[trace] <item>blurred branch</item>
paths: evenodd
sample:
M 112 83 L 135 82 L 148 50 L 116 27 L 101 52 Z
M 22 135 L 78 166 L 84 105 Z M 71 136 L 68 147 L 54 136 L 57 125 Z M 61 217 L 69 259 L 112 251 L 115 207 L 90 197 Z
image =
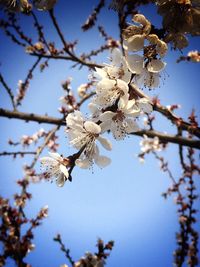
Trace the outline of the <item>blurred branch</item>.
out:
M 61 251 L 63 251 L 66 257 L 70 263 L 72 267 L 73 267 L 75 262 L 73 260 L 70 254 L 70 250 L 66 248 L 63 242 L 62 241 L 61 236 L 59 233 L 53 240 L 56 242 L 58 242 L 60 246 Z
M 17 37 L 9 30 L 8 29 L 10 26 L 12 29 L 13 25 L 12 25 L 6 21 L 2 20 L 0 20 L 0 28 L 4 28 L 2 29 L 4 30 L 6 35 L 15 43 L 20 46 L 24 47 L 27 45 L 23 42 L 20 41 L 22 40 L 17 39 Z
M 27 91 L 31 78 L 32 80 L 34 70 L 35 70 L 41 59 L 41 57 L 38 57 L 38 58 L 32 66 L 30 70 L 29 70 L 24 82 L 23 82 L 19 88 L 19 91 L 17 95 L 15 101 L 16 99 L 16 104 L 17 106 L 21 104 L 21 102 L 25 96 L 26 92 L 26 89 Z
M 33 155 L 37 153 L 33 151 L 34 152 L 30 151 L 26 151 L 28 152 L 24 151 L 11 152 L 3 151 L 5 152 L 0 152 L 0 156 L 13 156 L 14 158 L 18 155 L 22 156 L 23 157 L 25 155 Z
M 42 32 L 43 26 L 40 25 L 37 17 L 33 11 L 31 11 L 31 14 L 33 18 L 35 23 L 34 25 L 36 28 L 38 32 L 38 38 L 40 42 L 44 43 L 47 49 L 49 50 L 49 47 L 43 32 L 43 30 Z
M 86 31 L 94 26 L 97 19 L 97 17 L 101 10 L 105 5 L 105 0 L 100 0 L 98 4 L 94 9 L 87 19 L 85 23 L 83 24 L 81 28 L 82 28 L 83 31 Z
M 11 100 L 13 108 L 14 108 L 15 111 L 16 109 L 16 105 L 14 100 L 14 96 L 11 89 L 9 87 L 5 81 L 2 75 L 1 74 L 0 72 L 0 81 L 3 86 L 7 92 Z
M 21 39 L 22 40 L 24 40 L 28 45 L 32 45 L 32 41 L 30 37 L 26 36 L 26 35 L 23 31 L 20 25 L 20 24 L 17 23 L 18 21 L 16 14 L 13 12 L 9 12 L 8 15 L 8 19 L 10 23 L 11 24 L 8 24 L 9 27 L 14 29 L 17 34 Z

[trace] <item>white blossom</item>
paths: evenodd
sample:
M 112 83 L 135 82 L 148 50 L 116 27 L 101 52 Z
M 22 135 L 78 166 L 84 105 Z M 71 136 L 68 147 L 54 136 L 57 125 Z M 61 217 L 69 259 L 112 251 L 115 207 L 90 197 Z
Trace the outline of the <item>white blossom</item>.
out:
M 129 97 L 129 92 L 128 94 L 129 89 L 128 84 L 124 81 L 119 79 L 115 80 L 104 78 L 97 84 L 96 91 L 96 95 L 94 98 L 93 103 L 101 107 L 101 108 L 105 108 L 109 106 L 111 106 L 119 99 L 125 103 L 127 102 Z
M 158 59 L 153 59 L 148 61 L 150 62 L 146 63 L 145 62 L 145 58 L 142 56 L 134 54 L 135 55 L 128 55 L 127 58 L 128 66 L 131 71 L 135 74 L 134 80 L 136 84 L 140 86 L 144 84 L 144 86 L 151 88 L 154 88 L 159 86 L 159 78 L 160 74 L 159 74 L 165 67 L 166 65 L 167 64 Z
M 162 150 L 162 146 L 159 142 L 159 139 L 156 135 L 154 138 L 150 138 L 145 135 L 143 136 L 144 138 L 140 141 L 141 151 L 143 153 L 147 153 L 151 151 L 160 151 Z
M 160 72 L 165 68 L 166 65 L 167 64 L 162 61 L 158 59 L 152 59 L 148 61 L 148 63 L 145 62 L 145 57 L 135 54 L 131 55 L 129 55 L 127 56 L 127 60 L 128 66 L 131 72 L 137 74 L 141 74 L 144 69 L 145 69 L 149 72 L 155 73 L 159 73 Z
M 140 25 L 132 25 L 128 27 L 128 35 L 126 34 L 127 32 L 125 29 L 124 33 L 124 37 L 125 39 L 124 44 L 124 48 L 129 51 L 131 52 L 135 52 L 143 49 L 144 45 L 145 39 L 148 35 L 150 33 L 151 27 L 151 23 L 146 19 L 144 15 L 140 14 L 135 14 L 133 17 L 133 22 L 134 22 Z
M 149 100 L 146 98 L 142 98 L 138 100 L 137 99 L 136 104 L 143 113 L 147 113 L 148 114 L 152 112 L 153 110 L 152 104 L 150 104 Z
M 99 154 L 99 150 L 96 141 L 99 141 L 104 148 L 108 150 L 112 149 L 111 143 L 105 138 L 100 135 L 101 131 L 101 127 L 93 121 L 86 120 L 85 121 L 80 111 L 76 111 L 68 115 L 66 119 L 68 136 L 70 141 L 70 144 L 79 150 L 83 149 L 80 157 L 76 161 L 76 165 L 82 168 L 88 168 L 92 165 L 93 161 L 100 167 L 105 167 L 110 163 L 110 159 L 106 157 Z
M 45 178 L 49 178 L 48 179 L 55 177 L 56 181 L 56 184 L 60 187 L 62 187 L 67 179 L 68 179 L 69 175 L 67 168 L 68 163 L 67 159 L 63 158 L 62 156 L 57 153 L 51 153 L 49 152 L 50 157 L 44 157 L 40 159 L 42 169 L 46 170 L 45 171 L 44 174 Z
M 97 122 L 99 121 L 99 117 L 102 113 L 101 108 L 94 103 L 92 102 L 91 101 L 88 105 L 88 107 L 91 113 L 92 121 Z
M 118 48 L 113 48 L 115 49 L 112 49 L 110 57 L 111 64 L 104 64 L 106 65 L 102 68 L 95 68 L 95 73 L 94 71 L 93 76 L 99 80 L 104 79 L 104 78 L 116 80 L 116 79 L 120 79 L 128 83 L 129 81 L 130 83 L 131 75 L 132 75 L 127 66 L 127 63 L 121 52 Z
M 74 264 L 74 267 L 104 267 L 105 263 L 106 262 L 102 259 L 98 259 L 98 257 L 97 256 L 92 254 L 93 253 L 86 252 L 85 255 L 85 257 L 82 257 L 79 261 Z
M 151 28 L 151 24 L 144 16 L 140 14 L 133 15 L 133 20 L 135 23 L 139 23 L 139 25 L 131 25 L 126 28 L 123 34 L 124 42 L 125 56 L 127 61 L 127 65 L 130 71 L 135 75 L 133 80 L 137 85 L 152 88 L 159 87 L 159 80 L 160 72 L 166 67 L 166 63 L 159 59 L 167 53 L 168 47 L 166 43 L 158 38 L 157 34 L 150 34 Z M 133 54 L 133 53 L 141 50 L 143 51 L 143 55 Z M 145 43 L 148 42 L 148 45 Z
M 128 51 L 132 51 L 135 52 L 143 49 L 144 45 L 145 37 L 145 35 L 137 34 L 135 35 L 134 35 L 127 39 L 127 42 L 126 40 L 125 45 L 127 45 L 127 47 Z
M 116 112 L 108 111 L 104 112 L 99 118 L 102 122 L 101 127 L 103 131 L 111 130 L 112 133 L 115 139 L 119 140 L 124 139 L 124 138 L 128 133 L 135 132 L 139 130 L 139 127 L 134 119 L 140 115 L 140 111 L 139 106 L 138 108 L 134 99 L 133 99 L 124 104 L 124 102 L 119 101 L 118 105 L 118 109 Z

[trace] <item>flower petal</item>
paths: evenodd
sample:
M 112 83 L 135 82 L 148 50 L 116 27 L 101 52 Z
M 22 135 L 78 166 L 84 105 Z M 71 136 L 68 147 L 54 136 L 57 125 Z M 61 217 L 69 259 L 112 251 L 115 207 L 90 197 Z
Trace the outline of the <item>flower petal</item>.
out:
M 66 179 L 69 177 L 69 174 L 67 169 L 64 165 L 60 164 L 60 170 L 64 175 Z
M 75 162 L 75 164 L 81 168 L 86 169 L 90 167 L 92 163 L 89 159 L 85 158 L 87 159 L 77 159 Z
M 102 113 L 99 118 L 99 120 L 101 120 L 103 122 L 109 120 L 111 120 L 115 115 L 115 113 L 111 111 L 107 111 L 103 113 Z
M 143 112 L 147 113 L 151 113 L 153 111 L 153 107 L 152 106 L 148 100 L 149 99 L 143 98 L 139 99 L 137 102 L 139 107 Z
M 65 174 L 61 173 L 60 174 L 56 180 L 56 183 L 58 187 L 63 187 L 65 183 L 66 180 L 64 175 Z
M 95 68 L 95 72 L 93 72 L 93 76 L 98 79 L 102 79 L 107 77 L 107 74 L 104 68 Z
M 53 163 L 57 164 L 57 161 L 54 159 L 50 157 L 44 157 L 40 158 L 40 161 L 42 165 L 48 165 Z
M 88 104 L 88 107 L 91 113 L 95 113 L 100 111 L 96 104 L 95 104 L 91 102 L 91 103 Z
M 98 83 L 96 88 L 96 92 L 98 93 L 102 91 L 103 90 L 107 90 L 111 89 L 115 86 L 116 82 L 116 81 L 105 78 L 103 79 L 99 82 Z
M 68 114 L 68 116 L 66 118 L 66 123 L 68 127 L 74 127 L 74 125 L 80 124 L 78 125 L 83 125 L 83 116 L 81 112 L 79 111 L 75 111 L 75 112 Z
M 122 60 L 122 55 L 121 51 L 117 48 L 113 48 L 115 49 L 112 49 L 111 54 L 111 58 L 112 64 L 116 66 L 119 65 L 120 65 L 120 64 Z
M 105 133 L 103 132 L 110 130 L 110 121 L 109 120 L 102 122 L 100 125 L 101 129 L 101 133 Z
M 101 127 L 95 123 L 91 121 L 86 121 L 84 124 L 84 126 L 87 132 L 89 132 L 95 134 L 99 134 L 101 131 Z
M 118 124 L 114 123 L 116 124 L 112 124 L 112 126 L 111 130 L 113 134 L 113 137 L 117 140 L 121 140 L 125 138 L 126 134 L 126 132 L 124 127 L 121 123 L 121 126 L 118 122 Z
M 143 65 L 144 59 L 142 56 L 138 55 L 128 55 L 127 58 L 127 63 L 128 67 L 132 73 L 139 74 L 141 73 L 143 69 Z
M 64 159 L 59 155 L 61 154 L 49 152 L 49 155 L 54 159 L 58 161 L 62 161 Z
M 129 110 L 125 113 L 127 117 L 137 117 L 141 114 L 141 110 L 136 106 L 134 106 L 136 107 L 131 110 Z
M 105 149 L 110 150 L 108 151 L 112 150 L 112 145 L 110 141 L 105 138 L 101 136 L 100 135 L 97 139 Z
M 162 60 L 154 59 L 150 61 L 147 66 L 147 70 L 150 72 L 157 73 L 161 71 L 165 68 L 166 64 L 167 63 L 160 61 Z
M 144 35 L 137 34 L 133 36 L 129 38 L 128 38 L 127 42 L 128 50 L 130 51 L 134 51 L 132 52 L 138 51 L 142 49 L 143 49 L 144 45 L 144 41 L 145 37 Z
M 127 94 L 129 90 L 128 84 L 124 81 L 120 79 L 117 79 L 117 87 L 121 88 L 119 89 L 121 90 L 125 93 L 123 94 Z
M 155 73 L 147 72 L 146 75 L 144 82 L 144 85 L 150 88 L 155 88 L 159 86 L 159 73 Z
M 136 102 L 135 99 L 131 99 L 133 100 L 129 100 L 127 103 L 126 108 L 127 110 L 132 109 L 134 108 L 132 107 L 134 107 Z
M 99 157 L 95 158 L 95 162 L 98 166 L 102 168 L 107 166 L 111 163 L 111 159 L 105 156 L 97 156 Z
M 137 123 L 134 121 L 130 119 L 126 119 L 127 124 L 126 131 L 128 133 L 136 132 L 140 130 L 140 129 Z

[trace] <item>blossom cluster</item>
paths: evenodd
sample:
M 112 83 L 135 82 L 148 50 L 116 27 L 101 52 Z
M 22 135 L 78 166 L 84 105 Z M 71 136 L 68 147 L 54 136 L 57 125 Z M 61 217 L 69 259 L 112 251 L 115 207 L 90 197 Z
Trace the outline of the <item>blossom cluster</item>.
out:
M 46 131 L 42 128 L 38 130 L 38 131 L 31 135 L 24 135 L 20 138 L 19 142 L 15 142 L 10 139 L 9 142 L 8 140 L 9 145 L 13 145 L 15 146 L 21 144 L 25 149 L 25 147 L 29 147 L 30 145 L 38 143 L 41 138 L 45 138 L 49 135 L 49 131 Z M 57 142 L 56 142 L 58 137 L 54 134 L 53 134 L 49 140 L 47 144 L 48 149 L 53 152 L 56 152 L 59 146 Z
M 133 16 L 133 22 L 136 24 L 128 26 L 124 31 L 123 34 L 125 40 L 124 43 L 124 48 L 126 52 L 127 57 L 127 61 L 129 69 L 134 74 L 134 80 L 137 85 L 141 86 L 143 85 L 149 88 L 154 88 L 159 86 L 159 82 L 160 72 L 166 67 L 166 63 L 161 60 L 166 54 L 168 49 L 167 45 L 164 41 L 160 40 L 156 34 L 152 34 L 151 31 L 152 27 L 150 22 L 141 14 L 137 14 Z M 139 51 L 143 51 L 143 55 L 135 54 Z
M 82 267 L 87 266 L 87 267 L 91 266 L 96 267 L 103 267 L 104 265 L 104 261 L 103 259 L 99 260 L 97 256 L 92 254 L 92 253 L 87 252 L 85 255 L 85 257 L 82 257 L 79 261 L 74 264 L 74 267 Z
M 0 4 L 0 5 L 4 6 L 8 9 L 12 11 L 19 12 L 28 13 L 32 10 L 33 6 L 37 9 L 41 11 L 44 11 L 49 10 L 53 8 L 57 0 L 35 0 L 31 1 L 27 0 L 2 0 Z
M 5 246 L 1 249 L 0 262 L 0 266 L 6 265 L 7 258 L 12 258 L 16 262 L 22 262 L 21 266 L 29 266 L 22 261 L 35 247 L 33 243 L 34 231 L 42 222 L 48 215 L 48 206 L 43 207 L 39 212 L 35 218 L 29 219 L 26 215 L 23 209 L 27 201 L 31 199 L 32 196 L 27 190 L 29 183 L 27 179 L 23 178 L 22 180 L 17 181 L 18 184 L 22 189 L 20 194 L 15 194 L 14 197 L 15 202 L 14 206 L 6 199 L 0 196 L 0 214 L 1 218 L 0 223 L 0 240 Z
M 79 110 L 71 111 L 66 118 L 66 130 L 70 144 L 79 152 L 72 157 L 65 158 L 56 153 L 50 153 L 50 157 L 45 157 L 41 159 L 42 167 L 46 170 L 45 174 L 47 178 L 56 177 L 57 185 L 62 186 L 65 181 L 69 179 L 72 169 L 76 165 L 82 168 L 90 168 L 94 162 L 100 167 L 105 167 L 112 161 L 107 156 L 101 155 L 99 144 L 105 149 L 109 151 L 113 148 L 110 141 L 102 135 L 106 132 L 110 132 L 116 140 L 123 140 L 128 134 L 140 131 L 139 122 L 140 118 L 151 113 L 153 109 L 152 104 L 148 99 L 137 94 L 136 88 L 140 90 L 137 86 L 141 85 L 145 87 L 154 88 L 159 85 L 159 80 L 160 72 L 164 69 L 166 64 L 162 60 L 167 51 L 167 46 L 165 42 L 159 39 L 157 35 L 151 33 L 151 24 L 142 14 L 137 14 L 133 16 L 133 22 L 138 25 L 131 25 L 126 28 L 123 33 L 124 45 L 122 52 L 117 48 L 111 49 L 110 64 L 104 64 L 102 68 L 95 68 L 95 71 L 89 77 L 95 89 L 94 96 L 88 106 L 91 115 L 86 118 Z
M 110 252 L 112 251 L 114 245 L 114 241 L 110 241 L 106 243 L 101 239 L 99 239 L 98 238 L 96 248 L 97 246 L 97 251 L 96 253 L 86 252 L 84 256 L 79 259 L 78 261 L 74 262 L 72 259 L 72 258 L 69 253 L 70 252 L 69 249 L 66 249 L 62 241 L 60 234 L 58 234 L 54 239 L 54 241 L 58 242 L 60 244 L 61 248 L 62 251 L 66 253 L 65 254 L 70 262 L 74 267 L 104 267 L 106 263 L 106 259 L 110 256 Z M 61 265 L 61 267 L 68 267 L 68 265 L 64 264 L 65 265 Z
M 159 139 L 156 135 L 154 138 L 148 138 L 145 134 L 144 137 L 140 142 L 141 150 L 142 153 L 149 153 L 151 151 L 161 151 L 162 149 L 162 144 L 160 144 Z
M 162 24 L 164 29 L 166 30 L 165 41 L 173 44 L 173 49 L 182 49 L 188 46 L 189 44 L 187 37 L 189 33 L 190 34 L 197 37 L 200 33 L 200 22 L 199 1 L 193 0 L 155 0 L 158 8 L 158 12 L 163 18 Z

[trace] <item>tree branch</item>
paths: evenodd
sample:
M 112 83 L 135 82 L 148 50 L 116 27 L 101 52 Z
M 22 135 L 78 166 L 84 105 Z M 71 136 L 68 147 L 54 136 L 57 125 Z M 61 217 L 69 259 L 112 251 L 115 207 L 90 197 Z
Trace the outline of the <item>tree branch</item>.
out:
M 32 79 L 34 70 L 35 70 L 41 59 L 41 57 L 38 57 L 37 59 L 32 66 L 30 70 L 29 70 L 24 82 L 23 81 L 23 86 L 20 88 L 15 100 L 15 103 L 17 106 L 21 104 L 21 102 L 25 96 L 27 90 L 31 79 Z
M 200 142 L 199 140 L 195 140 L 187 138 L 177 136 L 165 134 L 157 131 L 149 130 L 142 130 L 138 132 L 134 132 L 133 134 L 139 136 L 147 135 L 148 137 L 152 138 L 156 136 L 160 139 L 161 142 L 166 143 L 171 143 L 178 144 L 194 148 L 200 149 Z
M 14 118 L 26 121 L 26 122 L 30 121 L 34 121 L 40 123 L 44 123 L 58 125 L 65 125 L 65 121 L 62 119 L 57 118 L 48 116 L 46 115 L 43 116 L 32 113 L 27 113 L 16 111 L 12 111 L 0 108 L 0 117 Z
M 17 155 L 21 156 L 28 155 L 34 155 L 37 153 L 33 151 L 34 152 L 30 151 L 21 151 L 11 152 L 3 151 L 5 152 L 0 152 L 0 156 L 12 156 L 16 157 Z
M 183 130 L 185 130 L 199 138 L 200 138 L 200 128 L 192 126 L 191 124 L 185 121 L 180 117 L 177 116 L 172 112 L 164 106 L 163 106 L 158 103 L 152 103 L 151 99 L 138 88 L 134 85 L 130 84 L 130 88 L 140 97 L 144 97 L 148 99 L 153 105 L 153 109 L 158 112 L 165 116 L 167 118 L 174 124 L 178 127 Z
M 92 62 L 87 62 L 82 59 L 78 57 L 72 52 L 70 50 L 68 47 L 67 43 L 62 33 L 60 28 L 54 15 L 54 12 L 52 8 L 49 12 L 50 17 L 56 30 L 59 37 L 63 44 L 65 52 L 69 55 L 71 60 L 76 62 L 80 64 L 88 67 L 94 69 L 96 66 L 96 64 Z
M 66 259 L 67 258 L 71 265 L 73 267 L 75 262 L 74 261 L 71 256 L 70 254 L 70 250 L 67 248 L 65 246 L 61 238 L 61 235 L 59 234 L 53 239 L 56 243 L 57 241 L 60 246 L 61 251 L 63 251 L 65 255 Z
M 16 104 L 15 106 L 14 96 L 11 89 L 9 87 L 5 81 L 2 75 L 1 74 L 0 72 L 0 81 L 4 87 L 8 94 L 11 100 L 13 108 L 14 108 L 15 111 L 16 109 Z
M 58 125 L 52 129 L 49 133 L 45 139 L 43 144 L 37 148 L 36 153 L 34 154 L 36 154 L 30 166 L 29 167 L 31 170 L 34 167 L 39 157 L 46 146 L 52 137 L 60 127 L 60 125 Z
M 77 61 L 77 58 L 75 57 L 72 58 L 71 56 L 66 56 L 56 55 L 40 54 L 35 52 L 33 53 L 29 53 L 29 55 L 34 56 L 40 57 L 43 58 L 59 60 L 59 59 L 62 60 L 69 60 L 74 62 L 78 62 L 78 63 L 84 65 L 93 69 L 96 67 L 101 68 L 104 66 L 96 63 L 88 62 L 86 62 L 84 61 L 79 58 L 79 60 Z
M 61 118 L 49 117 L 51 116 L 44 115 L 44 116 L 31 113 L 25 113 L 17 111 L 13 111 L 2 109 L 0 109 L 0 117 L 14 118 L 17 119 L 23 120 L 27 122 L 30 121 L 34 121 L 39 123 L 43 123 L 52 124 L 60 126 L 65 126 L 66 124 L 65 120 Z M 141 137 L 145 134 L 148 136 L 153 138 L 153 137 L 157 136 L 160 140 L 160 141 L 165 143 L 169 142 L 170 143 L 179 144 L 190 147 L 198 149 L 200 149 L 200 141 L 183 137 L 182 137 L 171 135 L 166 134 L 151 130 L 142 130 L 131 134 L 138 136 L 142 136 Z

